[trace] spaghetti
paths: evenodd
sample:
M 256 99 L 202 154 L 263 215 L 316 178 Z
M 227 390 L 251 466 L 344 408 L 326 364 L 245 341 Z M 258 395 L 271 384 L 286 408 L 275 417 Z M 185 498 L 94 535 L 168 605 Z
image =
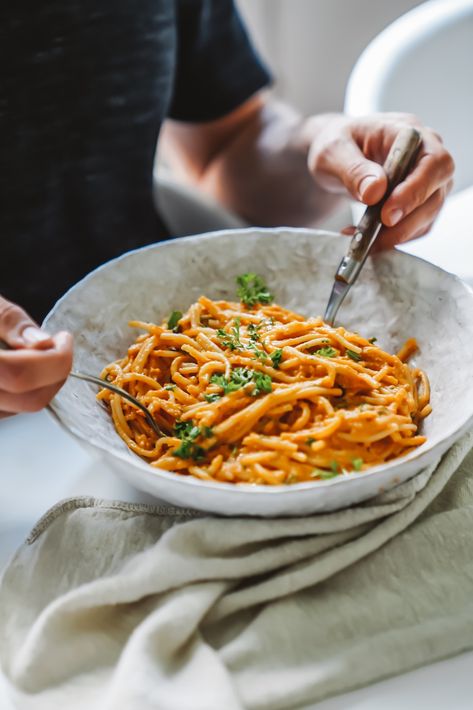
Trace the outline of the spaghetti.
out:
M 154 467 L 201 479 L 236 483 L 283 484 L 332 478 L 344 472 L 359 472 L 405 454 L 426 441 L 418 432 L 420 421 L 431 412 L 427 375 L 403 362 L 418 348 L 414 339 L 407 341 L 398 356 L 386 353 L 372 341 L 341 327 L 331 328 L 319 318 L 307 318 L 275 304 L 260 279 L 260 288 L 238 290 L 243 302 L 215 301 L 203 296 L 184 313 L 174 312 L 163 325 L 134 321 L 129 324 L 144 331 L 130 347 L 127 356 L 105 367 L 101 376 L 128 391 L 146 406 L 166 436 L 158 439 L 138 408 L 104 388 L 97 396 L 109 405 L 117 432 L 132 451 L 147 460 Z M 239 278 L 251 286 L 260 277 L 251 274 Z

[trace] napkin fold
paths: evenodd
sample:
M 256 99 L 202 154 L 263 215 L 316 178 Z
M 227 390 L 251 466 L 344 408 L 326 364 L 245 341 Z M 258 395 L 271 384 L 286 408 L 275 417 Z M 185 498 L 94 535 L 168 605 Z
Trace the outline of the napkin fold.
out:
M 58 504 L 41 519 L 4 573 L 0 587 L 0 662 L 18 709 L 39 710 L 181 710 L 291 710 L 473 647 L 473 451 L 472 431 L 451 448 L 435 469 L 429 468 L 399 487 L 350 509 L 302 518 L 270 519 L 209 517 L 192 511 L 80 498 Z

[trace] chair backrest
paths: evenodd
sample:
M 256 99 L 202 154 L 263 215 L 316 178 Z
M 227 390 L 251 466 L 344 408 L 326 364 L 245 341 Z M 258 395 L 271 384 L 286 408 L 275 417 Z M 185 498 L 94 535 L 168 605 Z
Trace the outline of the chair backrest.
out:
M 348 82 L 344 111 L 353 116 L 382 111 L 401 111 L 416 114 L 425 123 L 439 132 L 456 162 L 455 192 L 473 185 L 473 0 L 430 0 L 404 15 L 389 26 L 370 43 L 355 65 Z

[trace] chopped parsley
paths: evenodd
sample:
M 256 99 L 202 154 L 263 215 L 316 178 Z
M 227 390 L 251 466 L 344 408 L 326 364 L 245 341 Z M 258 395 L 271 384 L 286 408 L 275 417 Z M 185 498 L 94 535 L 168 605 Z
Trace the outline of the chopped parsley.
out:
M 267 353 L 263 350 L 258 348 L 256 345 L 256 343 L 252 342 L 247 346 L 253 353 L 256 359 L 258 359 L 262 361 L 263 362 L 268 361 L 268 357 Z
M 316 441 L 316 439 L 312 437 L 308 437 L 305 443 L 309 446 Z
M 204 427 L 202 430 L 190 421 L 177 421 L 175 425 L 175 435 L 181 440 L 181 444 L 172 453 L 173 456 L 179 457 L 185 459 L 191 458 L 195 460 L 202 460 L 205 456 L 205 449 L 194 442 L 198 437 L 202 435 L 206 436 L 203 430 L 208 430 L 208 427 Z
M 368 342 L 372 344 L 376 342 L 377 340 L 377 338 L 376 337 L 372 337 L 368 339 Z
M 250 323 L 247 328 L 248 334 L 251 340 L 256 342 L 260 340 L 260 336 L 259 332 L 262 326 L 261 324 L 259 325 L 254 324 L 256 323 Z
M 263 392 L 272 392 L 272 380 L 270 376 L 266 374 L 246 368 L 240 367 L 234 369 L 228 379 L 223 375 L 214 374 L 210 379 L 211 383 L 220 386 L 223 390 L 225 395 L 242 388 L 250 383 L 254 384 L 252 396 L 257 396 Z
M 270 393 L 272 390 L 272 381 L 271 377 L 267 374 L 255 371 L 253 377 L 255 383 L 255 387 L 252 393 L 253 396 L 258 396 L 261 392 Z
M 330 462 L 330 470 L 321 469 L 316 467 L 312 472 L 311 477 L 315 478 L 319 478 L 323 480 L 327 480 L 338 476 L 341 472 L 339 464 L 335 461 Z
M 234 324 L 229 334 L 223 329 L 217 329 L 217 336 L 224 347 L 228 348 L 233 351 L 234 350 L 244 348 L 240 340 L 240 318 L 234 318 Z
M 172 312 L 168 319 L 167 325 L 169 329 L 177 333 L 179 329 L 178 322 L 182 317 L 183 313 L 177 310 Z
M 282 349 L 276 349 L 271 353 L 270 358 L 275 369 L 278 369 L 282 358 Z
M 192 421 L 177 421 L 175 425 L 175 435 L 182 440 L 187 439 L 193 440 L 199 437 L 200 431 L 199 427 L 195 426 Z
M 362 359 L 360 355 L 354 351 L 347 349 L 346 351 L 346 355 L 353 360 L 357 362 L 358 362 Z
M 363 459 L 361 458 L 356 458 L 352 460 L 353 469 L 356 471 L 360 471 L 362 467 L 363 463 Z
M 220 399 L 221 397 L 221 395 L 217 393 L 213 393 L 209 394 L 205 394 L 204 396 L 206 401 L 210 403 L 212 403 Z
M 324 357 L 331 358 L 335 357 L 339 355 L 339 352 L 335 349 L 332 346 L 321 348 L 315 352 L 316 355 Z
M 197 461 L 203 460 L 205 456 L 205 450 L 200 446 L 191 441 L 186 439 L 182 441 L 178 448 L 173 451 L 171 455 L 184 459 L 193 459 Z
M 327 480 L 335 477 L 339 474 L 337 473 L 339 472 L 329 471 L 322 469 L 317 468 L 312 471 L 311 476 L 313 478 L 319 478 L 322 480 Z
M 238 285 L 237 294 L 238 297 L 242 303 L 249 307 L 253 307 L 257 304 L 271 304 L 273 301 L 273 296 L 269 291 L 262 277 L 252 272 L 238 276 L 236 280 Z
M 164 389 L 168 390 L 172 390 L 171 391 L 175 389 L 176 385 L 171 383 L 169 383 L 164 386 Z

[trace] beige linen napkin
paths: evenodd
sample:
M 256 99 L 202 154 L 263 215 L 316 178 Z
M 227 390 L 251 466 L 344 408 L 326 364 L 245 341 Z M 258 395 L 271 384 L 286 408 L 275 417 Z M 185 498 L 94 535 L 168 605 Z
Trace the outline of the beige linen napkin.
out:
M 412 480 L 368 502 L 343 511 L 298 519 L 221 519 L 183 511 L 80 498 L 56 506 L 39 522 L 4 574 L 0 590 L 0 660 L 19 708 L 42 710 L 189 710 L 292 709 L 473 647 L 473 454 L 466 455 L 473 444 L 471 432 L 448 452 L 435 470 L 426 470 Z

